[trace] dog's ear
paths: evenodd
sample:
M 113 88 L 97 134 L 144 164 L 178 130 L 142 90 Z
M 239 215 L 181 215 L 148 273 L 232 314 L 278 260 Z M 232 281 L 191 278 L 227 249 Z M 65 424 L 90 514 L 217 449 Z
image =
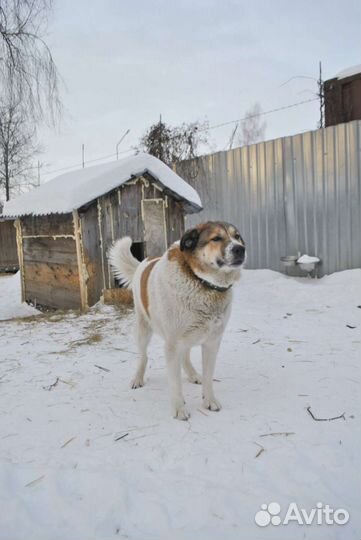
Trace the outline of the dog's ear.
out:
M 181 239 L 180 244 L 180 250 L 182 251 L 189 250 L 191 251 L 195 249 L 197 245 L 200 234 L 199 230 L 195 228 L 189 230 L 185 232 Z

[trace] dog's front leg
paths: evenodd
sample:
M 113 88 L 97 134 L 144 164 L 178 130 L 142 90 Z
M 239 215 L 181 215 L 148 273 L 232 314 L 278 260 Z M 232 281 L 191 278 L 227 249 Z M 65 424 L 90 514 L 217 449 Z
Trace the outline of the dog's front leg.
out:
M 180 420 L 188 420 L 190 414 L 185 406 L 185 403 L 182 391 L 181 374 L 181 365 L 184 352 L 183 350 L 173 343 L 174 344 L 166 344 L 165 348 L 167 365 L 169 383 L 171 402 L 174 417 Z
M 203 374 L 202 379 L 203 389 L 203 404 L 205 408 L 214 411 L 218 411 L 222 408 L 220 402 L 215 398 L 213 390 L 213 378 L 217 354 L 220 346 L 221 338 L 208 342 L 202 345 L 202 366 Z

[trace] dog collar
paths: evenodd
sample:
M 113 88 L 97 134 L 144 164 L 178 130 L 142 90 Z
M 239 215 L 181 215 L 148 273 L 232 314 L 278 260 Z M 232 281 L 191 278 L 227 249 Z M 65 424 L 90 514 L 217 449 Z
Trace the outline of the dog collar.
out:
M 189 264 L 187 264 L 188 267 L 190 272 L 194 275 L 201 284 L 213 290 L 215 290 L 219 292 L 225 292 L 229 290 L 232 286 L 233 284 L 230 285 L 226 287 L 218 286 L 202 278 L 195 273 Z
M 219 292 L 225 292 L 229 290 L 232 286 L 232 284 L 227 287 L 223 287 L 215 285 L 202 278 L 201 278 L 195 274 L 194 274 L 200 282 L 203 286 L 204 285 L 209 288 L 215 290 Z

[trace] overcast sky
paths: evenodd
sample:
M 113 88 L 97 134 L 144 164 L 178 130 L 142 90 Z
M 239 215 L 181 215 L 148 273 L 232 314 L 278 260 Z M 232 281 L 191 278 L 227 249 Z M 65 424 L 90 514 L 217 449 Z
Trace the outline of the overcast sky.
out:
M 211 125 L 240 118 L 257 100 L 265 111 L 312 98 L 316 90 L 316 81 L 306 78 L 295 79 L 284 85 L 290 78 L 298 76 L 318 78 L 318 61 L 322 60 L 325 80 L 350 66 L 361 63 L 361 0 L 246 1 L 216 0 L 56 0 L 47 38 L 64 83 L 62 96 L 66 112 L 57 130 L 43 129 L 40 136 L 44 151 L 40 158 L 43 163 L 42 182 L 52 177 L 56 169 L 81 163 L 81 147 L 84 142 L 86 161 L 115 153 L 115 144 L 127 129 L 131 130 L 119 149 L 124 151 L 136 144 L 146 128 L 158 120 L 161 112 L 164 121 L 173 125 L 196 120 L 208 120 Z M 267 139 L 314 129 L 319 118 L 318 106 L 316 102 L 267 116 Z M 233 127 L 210 130 L 212 149 L 223 150 L 229 140 Z

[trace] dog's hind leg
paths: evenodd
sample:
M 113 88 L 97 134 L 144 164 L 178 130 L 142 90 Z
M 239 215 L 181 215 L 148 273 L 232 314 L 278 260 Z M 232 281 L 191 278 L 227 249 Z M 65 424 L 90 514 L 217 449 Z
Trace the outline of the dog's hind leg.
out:
M 170 392 L 171 402 L 174 418 L 181 420 L 188 420 L 190 414 L 186 407 L 182 391 L 181 370 L 182 356 L 183 358 L 184 351 L 179 349 L 174 343 L 172 344 L 167 343 L 165 349 L 167 365 Z
M 137 314 L 136 327 L 136 337 L 139 353 L 139 357 L 137 370 L 134 378 L 131 383 L 131 388 L 134 389 L 144 386 L 144 376 L 147 364 L 148 357 L 147 356 L 147 347 L 150 341 L 152 335 L 152 331 L 148 323 L 142 314 Z
M 190 382 L 194 383 L 195 384 L 201 384 L 202 382 L 202 378 L 200 374 L 198 374 L 191 362 L 190 357 L 190 349 L 188 349 L 185 353 L 183 357 L 183 368 Z

